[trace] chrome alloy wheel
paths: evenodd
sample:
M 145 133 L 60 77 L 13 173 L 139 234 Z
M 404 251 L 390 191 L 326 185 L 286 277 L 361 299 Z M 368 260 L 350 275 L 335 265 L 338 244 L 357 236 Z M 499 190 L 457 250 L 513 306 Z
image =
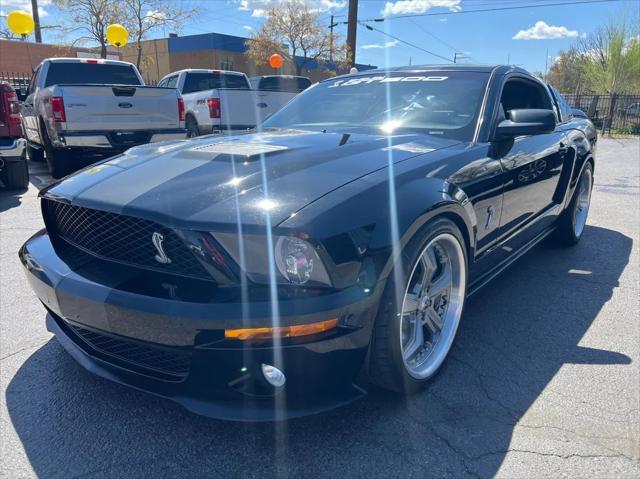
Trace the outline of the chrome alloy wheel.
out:
M 459 324 L 463 306 L 466 287 L 466 267 L 462 246 L 457 238 L 449 233 L 442 233 L 431 240 L 423 250 L 412 269 L 404 295 L 400 317 L 400 332 L 401 350 L 405 367 L 410 376 L 416 379 L 425 379 L 434 374 L 444 360 L 453 342 Z
M 588 214 L 592 189 L 592 169 L 586 168 L 582 175 L 578 186 L 577 195 L 577 199 L 575 203 L 573 214 L 573 223 L 574 233 L 577 239 L 581 236 L 585 226 Z

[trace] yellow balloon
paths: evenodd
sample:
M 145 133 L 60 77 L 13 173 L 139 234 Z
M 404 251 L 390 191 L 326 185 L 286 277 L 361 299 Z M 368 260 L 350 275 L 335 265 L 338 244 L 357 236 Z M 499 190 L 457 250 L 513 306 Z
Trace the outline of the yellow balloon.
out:
M 28 35 L 32 33 L 35 27 L 33 19 L 31 15 L 25 12 L 16 10 L 9 13 L 7 17 L 7 24 L 9 28 L 14 34 L 21 35 Z
M 126 28 L 121 25 L 117 24 L 112 24 L 107 27 L 106 32 L 106 38 L 109 43 L 114 46 L 118 47 L 122 47 L 126 45 L 128 41 L 128 32 Z

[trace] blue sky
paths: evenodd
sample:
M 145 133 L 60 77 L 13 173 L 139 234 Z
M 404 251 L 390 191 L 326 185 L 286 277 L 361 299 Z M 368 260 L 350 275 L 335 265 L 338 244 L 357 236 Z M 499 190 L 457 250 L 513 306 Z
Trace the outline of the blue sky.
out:
M 570 5 L 478 13 L 463 13 L 471 10 L 580 1 L 576 0 L 406 0 L 394 1 L 360 0 L 358 18 L 365 19 L 384 17 L 384 22 L 370 23 L 374 27 L 447 58 L 452 58 L 456 51 L 471 58 L 465 61 L 485 63 L 510 63 L 520 65 L 532 71 L 544 71 L 547 54 L 551 63 L 560 50 L 567 48 L 581 36 L 592 32 L 607 19 L 623 11 L 639 11 L 640 0 L 626 0 L 590 4 Z M 211 32 L 248 36 L 264 22 L 263 11 L 269 4 L 280 0 L 182 0 L 184 4 L 197 7 L 198 16 L 181 30 L 182 35 Z M 443 60 L 378 32 L 359 27 L 358 31 L 356 60 L 360 63 L 395 66 L 413 64 L 443 63 Z M 319 11 L 322 22 L 328 26 L 331 13 L 335 15 L 337 21 L 346 21 L 348 1 L 344 0 L 303 0 Z M 51 0 L 39 0 L 43 24 L 60 22 L 60 14 L 51 4 Z M 4 13 L 21 7 L 30 12 L 30 0 L 0 0 Z M 397 18 L 407 14 L 446 14 L 408 18 Z M 346 37 L 346 25 L 339 25 L 334 31 Z M 45 42 L 59 38 L 59 34 L 46 33 Z M 157 32 L 156 36 L 161 37 L 163 32 Z

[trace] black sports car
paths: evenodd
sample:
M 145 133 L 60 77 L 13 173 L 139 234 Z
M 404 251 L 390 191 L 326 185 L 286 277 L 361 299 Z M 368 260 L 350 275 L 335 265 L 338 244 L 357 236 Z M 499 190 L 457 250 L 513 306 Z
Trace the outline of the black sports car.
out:
M 583 234 L 593 181 L 596 133 L 586 118 L 577 118 L 558 92 L 521 69 L 508 66 L 431 66 L 376 70 L 326 80 L 306 90 L 254 132 L 236 136 L 207 136 L 185 141 L 137 147 L 58 182 L 40 193 L 46 229 L 29 239 L 19 253 L 31 285 L 47 310 L 47 327 L 84 367 L 111 380 L 175 400 L 192 411 L 214 417 L 248 420 L 281 419 L 325 410 L 360 397 L 369 381 L 402 393 L 417 391 L 438 371 L 453 343 L 466 298 L 550 233 L 560 244 L 575 245 Z

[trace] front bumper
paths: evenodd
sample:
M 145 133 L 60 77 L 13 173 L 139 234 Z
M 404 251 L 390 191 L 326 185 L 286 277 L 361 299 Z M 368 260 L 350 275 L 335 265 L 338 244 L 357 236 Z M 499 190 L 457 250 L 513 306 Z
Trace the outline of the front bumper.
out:
M 124 132 L 116 131 L 68 131 L 60 133 L 57 140 L 56 146 L 61 147 L 67 147 L 77 149 L 116 150 L 122 150 L 137 146 L 144 144 L 164 141 L 181 140 L 186 138 L 186 129 L 172 129 L 170 130 L 128 131 Z
M 75 268 L 72 262 L 59 256 L 44 229 L 26 242 L 19 253 L 31 286 L 48 311 L 47 326 L 69 353 L 85 368 L 107 379 L 173 400 L 195 413 L 222 419 L 253 421 L 279 420 L 316 413 L 338 407 L 362 396 L 365 392 L 354 383 L 366 356 L 378 298 L 373 294 L 351 291 L 327 295 L 321 298 L 283 300 L 279 302 L 281 325 L 298 324 L 339 317 L 340 325 L 336 330 L 319 335 L 285 340 L 277 347 L 272 343 L 252 343 L 224 339 L 224 329 L 272 325 L 269 304 L 251 303 L 243 312 L 242 303 L 200 303 L 179 300 L 170 287 L 166 288 L 169 298 L 162 298 L 154 294 L 142 294 L 129 286 L 141 282 L 114 266 L 113 273 L 102 266 L 94 271 L 91 266 Z M 287 379 L 283 388 L 273 388 L 263 378 L 260 364 L 274 364 L 284 371 Z M 147 291 L 154 289 L 146 283 Z

